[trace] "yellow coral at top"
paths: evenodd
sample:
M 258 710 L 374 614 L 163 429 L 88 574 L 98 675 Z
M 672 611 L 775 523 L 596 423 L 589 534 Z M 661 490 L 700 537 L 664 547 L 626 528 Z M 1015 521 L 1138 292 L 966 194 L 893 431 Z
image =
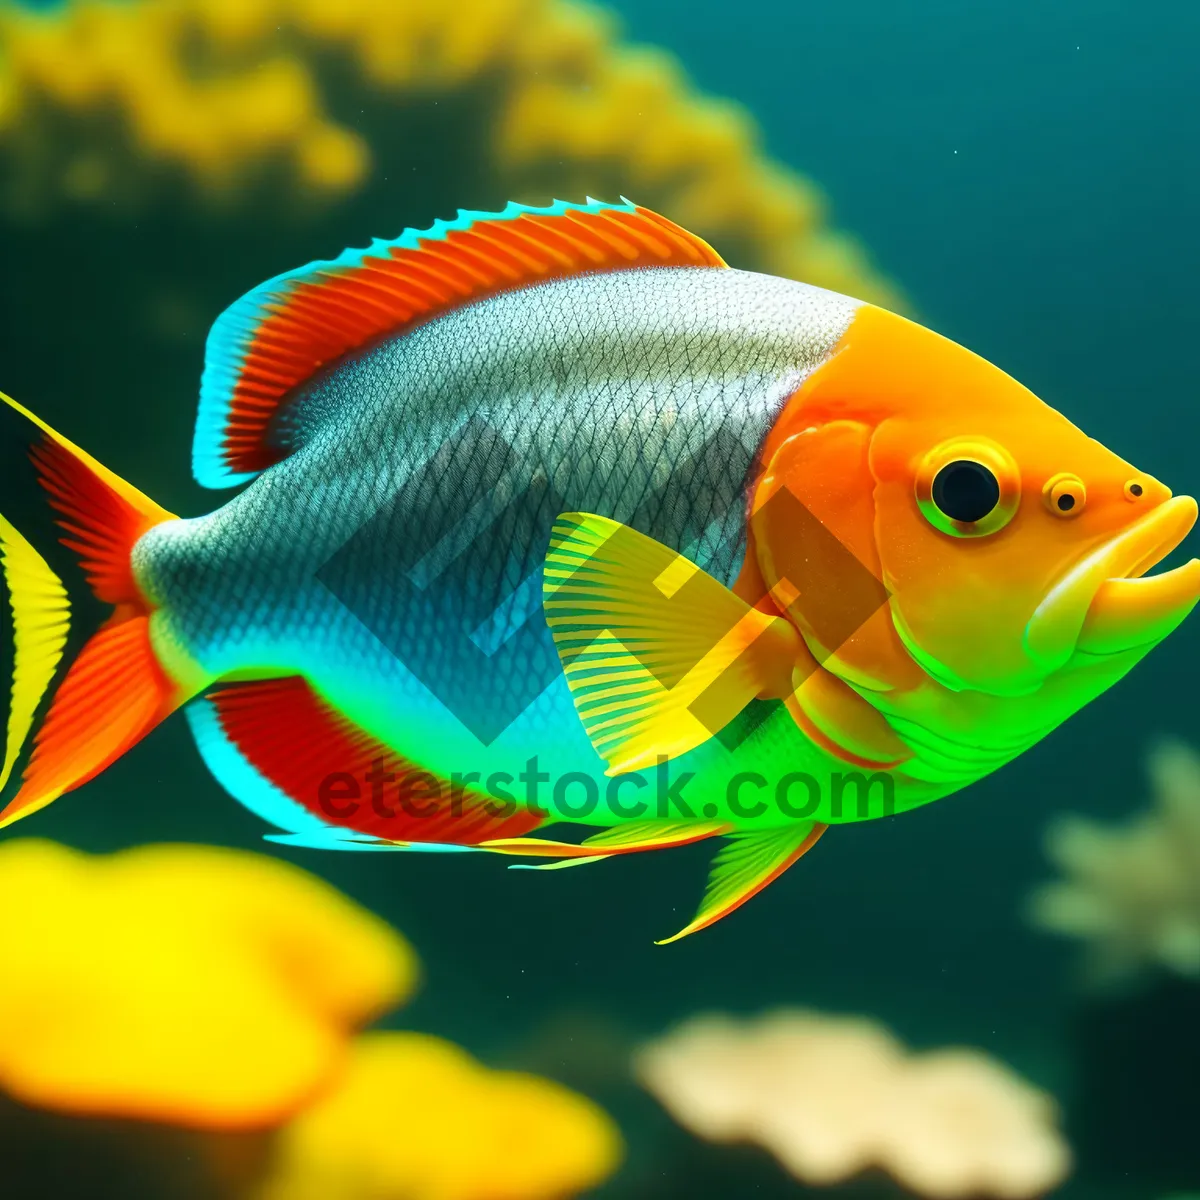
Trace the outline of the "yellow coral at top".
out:
M 73 1112 L 135 1117 L 204 1128 L 245 1128 L 282 1121 L 312 1097 L 340 1066 L 355 1028 L 403 999 L 414 985 L 417 964 L 409 947 L 391 928 L 316 878 L 276 860 L 243 852 L 190 846 L 148 846 L 97 858 L 42 840 L 14 840 L 0 846 L 0 1091 L 31 1105 Z
M 271 193 L 280 207 L 311 206 L 351 194 L 373 173 L 408 171 L 403 137 L 366 136 L 329 113 L 359 114 L 366 105 L 337 92 L 348 84 L 371 103 L 402 107 L 438 96 L 467 98 L 463 146 L 446 145 L 445 156 L 484 153 L 482 179 L 493 201 L 629 195 L 711 240 L 734 265 L 771 271 L 894 306 L 896 297 L 851 240 L 826 228 L 816 190 L 803 177 L 763 156 L 753 119 L 738 105 L 693 91 L 669 53 L 620 44 L 605 11 L 571 0 L 80 0 L 37 14 L 0 0 L 0 167 L 8 178 L 3 200 L 11 215 L 39 216 L 61 197 L 84 202 L 152 194 L 164 171 L 177 173 L 208 196 L 233 204 L 281 168 Z M 438 210 L 483 206 L 480 195 L 448 196 Z
M 557 1084 L 530 1075 L 488 1070 L 458 1048 L 435 1037 L 416 1033 L 381 1033 L 359 1038 L 341 1083 L 282 1130 L 275 1150 L 275 1165 L 258 1200 L 379 1200 L 389 1196 L 410 1200 L 557 1200 L 596 1185 L 613 1171 L 621 1155 L 621 1139 L 609 1118 L 597 1106 Z

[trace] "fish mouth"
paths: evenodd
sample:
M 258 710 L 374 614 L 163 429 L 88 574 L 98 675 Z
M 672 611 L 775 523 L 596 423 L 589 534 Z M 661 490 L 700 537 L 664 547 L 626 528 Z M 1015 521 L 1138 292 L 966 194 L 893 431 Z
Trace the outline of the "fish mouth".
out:
M 1175 569 L 1152 576 L 1143 575 L 1177 547 L 1197 521 L 1197 502 L 1188 495 L 1168 499 L 1120 534 L 1090 553 L 1057 583 L 1039 605 L 1025 630 L 1025 645 L 1029 656 L 1049 671 L 1063 666 L 1076 651 L 1092 656 L 1112 655 L 1153 646 L 1179 625 L 1200 599 L 1200 560 L 1194 559 Z

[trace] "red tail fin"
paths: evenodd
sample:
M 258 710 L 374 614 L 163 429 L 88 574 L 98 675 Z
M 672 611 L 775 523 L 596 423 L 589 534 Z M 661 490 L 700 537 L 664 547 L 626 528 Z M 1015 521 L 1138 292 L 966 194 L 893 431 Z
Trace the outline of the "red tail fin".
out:
M 0 814 L 0 827 L 40 808 L 98 774 L 187 698 L 157 660 L 149 636 L 150 608 L 134 578 L 130 556 L 135 543 L 149 528 L 174 517 L 11 400 L 8 405 L 33 423 L 29 454 L 63 535 L 58 540 L 76 554 L 92 592 L 115 609 L 108 621 L 86 642 L 66 672 L 37 731 L 19 791 Z M 62 585 L 41 555 L 5 520 L 0 517 L 0 549 L 13 612 L 15 660 L 4 782 L 57 667 L 67 634 L 69 611 Z

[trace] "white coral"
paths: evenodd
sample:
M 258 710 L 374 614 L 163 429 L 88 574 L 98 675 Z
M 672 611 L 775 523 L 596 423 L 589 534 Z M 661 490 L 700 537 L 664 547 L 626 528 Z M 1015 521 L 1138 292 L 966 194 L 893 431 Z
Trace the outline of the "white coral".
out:
M 1154 964 L 1191 978 L 1200 978 L 1200 755 L 1180 742 L 1164 742 L 1148 756 L 1148 768 L 1155 795 L 1155 806 L 1121 826 L 1107 827 L 1082 817 L 1062 817 L 1047 830 L 1047 852 L 1066 878 L 1037 890 L 1032 898 L 1030 917 L 1039 927 L 1086 941 L 1093 973 L 1100 979 L 1120 977 Z
M 744 1024 L 719 1016 L 697 1017 L 640 1052 L 635 1063 L 640 1080 L 686 1128 L 711 1141 L 750 1141 L 766 1147 L 796 1177 L 819 1186 L 835 1182 L 877 1165 L 910 1190 L 940 1200 L 972 1195 L 1014 1200 L 1040 1195 L 1057 1184 L 1069 1170 L 1070 1151 L 1054 1124 L 1054 1102 L 999 1063 L 972 1049 L 911 1055 L 888 1031 L 874 1021 L 801 1011 L 781 1011 Z

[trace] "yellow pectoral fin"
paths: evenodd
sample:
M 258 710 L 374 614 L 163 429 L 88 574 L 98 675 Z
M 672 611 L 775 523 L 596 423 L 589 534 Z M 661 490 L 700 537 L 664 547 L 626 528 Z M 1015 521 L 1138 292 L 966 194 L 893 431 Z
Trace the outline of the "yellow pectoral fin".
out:
M 785 619 L 755 609 L 687 558 L 625 525 L 594 514 L 569 513 L 557 519 L 546 561 L 543 593 L 546 616 L 578 714 L 595 749 L 609 765 L 608 775 L 634 771 L 686 753 L 718 733 L 757 695 L 782 694 L 778 677 L 787 679 L 798 648 L 798 635 Z

